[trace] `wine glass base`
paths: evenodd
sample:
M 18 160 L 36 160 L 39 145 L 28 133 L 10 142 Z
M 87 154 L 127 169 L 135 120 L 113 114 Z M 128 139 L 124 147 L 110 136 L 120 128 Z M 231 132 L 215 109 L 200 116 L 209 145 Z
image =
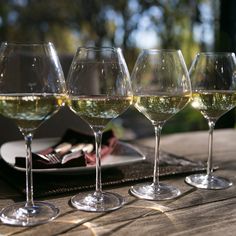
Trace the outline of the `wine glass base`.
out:
M 123 197 L 115 193 L 106 192 L 96 193 L 98 192 L 94 192 L 92 193 L 83 193 L 76 195 L 75 196 L 71 198 L 71 202 L 74 207 L 80 210 L 92 212 L 105 212 L 115 210 L 123 206 L 124 205 L 124 201 Z
M 143 184 L 138 184 L 131 187 L 130 190 L 131 194 L 141 199 L 152 200 L 167 200 L 175 198 L 181 194 L 180 190 L 177 188 L 173 186 L 161 183 L 160 183 L 158 188 L 152 183 L 141 183 Z
M 212 175 L 202 174 L 195 174 L 186 177 L 185 180 L 186 183 L 192 186 L 203 189 L 224 189 L 229 187 L 233 185 L 233 184 L 231 181 L 224 178 Z
M 49 203 L 41 202 L 34 202 L 34 206 L 32 207 L 26 207 L 24 202 L 21 203 L 17 203 L 9 206 L 3 209 L 0 214 L 0 218 L 3 223 L 11 225 L 20 226 L 30 226 L 42 224 L 46 223 L 54 219 L 58 216 L 60 210 L 53 205 Z

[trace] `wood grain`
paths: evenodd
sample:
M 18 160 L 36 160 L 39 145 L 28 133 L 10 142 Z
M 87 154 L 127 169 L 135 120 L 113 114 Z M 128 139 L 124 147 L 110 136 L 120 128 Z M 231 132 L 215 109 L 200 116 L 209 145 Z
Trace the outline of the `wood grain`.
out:
M 175 236 L 200 235 L 235 235 L 236 225 L 236 176 L 235 172 L 236 168 L 236 147 L 235 143 L 236 137 L 236 130 L 216 130 L 214 139 L 215 143 L 214 160 L 220 167 L 216 174 L 230 178 L 234 184 L 232 187 L 225 190 L 201 190 L 191 187 L 184 183 L 184 175 L 180 175 L 168 178 L 162 178 L 161 181 L 170 183 L 180 188 L 183 194 L 176 199 L 167 201 L 151 201 L 139 200 L 128 194 L 129 186 L 125 185 L 119 188 L 107 189 L 110 191 L 117 192 L 125 197 L 126 203 L 124 207 L 113 212 L 105 213 L 91 213 L 78 211 L 71 207 L 69 203 L 71 196 L 60 196 L 44 199 L 56 205 L 60 208 L 60 214 L 58 218 L 52 222 L 42 225 L 28 228 L 20 227 L 13 227 L 1 224 L 0 227 L 0 235 L 50 235 L 64 235 L 73 236 L 82 235 L 89 236 L 100 235 L 104 236 L 109 235 L 171 235 Z M 194 132 L 171 135 L 163 137 L 161 145 L 164 151 L 170 151 L 179 155 L 186 155 L 186 158 L 204 160 L 207 155 L 207 132 Z M 3 207 L 17 200 L 21 196 L 0 179 L 0 207 Z M 141 144 L 153 145 L 154 140 L 150 139 L 140 140 Z

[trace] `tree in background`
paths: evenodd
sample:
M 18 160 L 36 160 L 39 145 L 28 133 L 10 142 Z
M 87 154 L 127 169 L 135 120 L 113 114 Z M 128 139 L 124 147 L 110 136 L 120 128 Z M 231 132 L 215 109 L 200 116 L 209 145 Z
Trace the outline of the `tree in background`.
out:
M 61 56 L 62 63 L 67 73 L 72 56 L 78 46 L 114 46 L 122 48 L 130 71 L 132 71 L 137 56 L 141 48 L 177 48 L 181 49 L 185 58 L 187 66 L 189 67 L 194 56 L 199 51 L 204 51 L 217 49 L 234 50 L 236 37 L 235 38 L 236 25 L 234 10 L 236 4 L 234 0 L 172 0 L 168 1 L 158 0 L 119 0 L 115 1 L 111 0 L 56 0 L 7 0 L 9 1 L 0 0 L 0 41 L 35 42 L 52 41 Z M 207 128 L 207 126 L 199 113 L 189 108 L 174 117 L 164 131 L 168 132 L 200 129 Z M 222 123 L 225 128 L 234 124 L 234 117 L 232 114 Z M 228 48 L 223 48 L 222 45 L 228 45 Z
M 205 4 L 210 4 L 208 0 L 197 1 L 189 0 L 166 1 L 134 0 L 120 0 L 116 1 L 108 0 L 88 0 L 84 1 L 78 0 L 17 0 L 0 1 L 0 3 L 0 40 L 28 42 L 46 41 L 51 40 L 56 46 L 59 52 L 66 53 L 74 53 L 75 49 L 80 45 L 94 45 L 98 46 L 107 45 L 121 46 L 128 55 L 130 50 L 136 53 L 131 56 L 136 56 L 140 48 L 146 47 L 167 48 L 178 48 L 182 49 L 187 61 L 191 60 L 195 53 L 206 43 L 202 41 L 204 37 L 200 37 L 201 42 L 194 37 L 194 31 L 196 27 L 204 23 L 204 18 L 201 19 L 201 11 L 198 9 Z M 135 58 L 129 60 L 134 62 Z

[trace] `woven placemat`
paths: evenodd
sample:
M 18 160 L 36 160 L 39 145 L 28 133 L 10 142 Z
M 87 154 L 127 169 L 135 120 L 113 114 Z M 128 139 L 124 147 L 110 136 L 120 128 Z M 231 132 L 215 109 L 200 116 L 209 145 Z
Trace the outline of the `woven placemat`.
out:
M 34 179 L 34 197 L 43 197 L 52 195 L 68 193 L 95 188 L 95 170 L 93 170 L 88 173 L 68 174 L 59 173 L 61 174 L 34 173 L 33 177 Z M 111 186 L 131 183 L 137 181 L 147 180 L 152 178 L 153 174 L 153 169 L 154 149 L 147 147 L 139 147 L 142 153 L 146 156 L 145 160 L 135 163 L 107 168 L 102 171 L 102 178 L 103 186 Z M 163 152 L 161 153 L 160 172 L 160 176 L 167 176 L 202 171 L 205 169 L 204 163 L 191 161 L 186 158 Z M 7 182 L 21 193 L 25 195 L 25 173 L 14 169 L 1 159 L 0 160 L 0 176 Z

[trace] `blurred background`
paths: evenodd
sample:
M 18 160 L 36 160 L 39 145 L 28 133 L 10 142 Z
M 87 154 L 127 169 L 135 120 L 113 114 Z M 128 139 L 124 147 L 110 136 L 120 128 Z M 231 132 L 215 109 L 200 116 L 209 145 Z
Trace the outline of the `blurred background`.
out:
M 140 50 L 144 48 L 164 48 L 181 49 L 188 68 L 189 68 L 196 53 L 200 51 L 235 51 L 236 43 L 236 0 L 230 0 L 115 0 L 0 0 L 0 41 L 35 43 L 49 41 L 53 42 L 57 50 L 66 77 L 73 56 L 78 46 L 113 46 L 122 48 L 130 73 Z M 116 129 L 119 136 L 124 138 L 143 137 L 153 134 L 153 129 L 150 122 L 132 107 L 118 119 L 114 121 L 112 126 Z M 39 128 L 36 136 L 60 136 L 68 127 L 90 132 L 90 128 L 67 108 L 63 108 L 58 114 Z M 198 113 L 189 106 L 167 122 L 163 130 L 164 134 L 207 129 L 207 121 Z M 0 143 L 12 139 L 22 138 L 14 124 L 5 118 L 1 118 L 0 125 Z M 235 111 L 233 110 L 222 117 L 217 123 L 216 128 L 235 127 Z

